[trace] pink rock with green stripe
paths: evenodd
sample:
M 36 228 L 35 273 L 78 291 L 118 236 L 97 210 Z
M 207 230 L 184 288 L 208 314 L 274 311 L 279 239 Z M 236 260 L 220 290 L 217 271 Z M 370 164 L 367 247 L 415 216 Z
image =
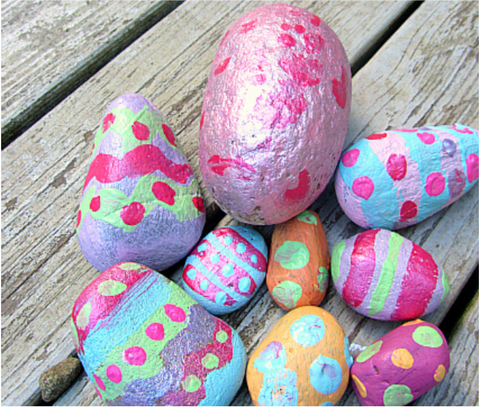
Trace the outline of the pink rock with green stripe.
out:
M 416 244 L 394 232 L 381 229 L 372 229 L 340 242 L 334 247 L 331 260 L 332 277 L 337 291 L 349 306 L 362 315 L 381 320 L 406 320 L 416 318 L 433 312 L 445 298 L 449 290 L 449 283 L 446 275 L 428 252 Z
M 205 211 L 200 191 L 191 166 L 162 114 L 148 99 L 136 94 L 128 94 L 119 97 L 110 104 L 94 139 L 88 172 L 85 181 L 80 205 L 77 215 L 77 234 L 83 254 L 94 267 L 101 271 L 116 263 L 123 261 L 136 261 L 159 271 L 164 270 L 186 256 L 199 239 L 205 222 Z
M 116 264 L 105 271 L 84 289 L 73 306 L 71 322 L 76 350 L 87 374 L 99 395 L 107 405 L 229 405 L 243 381 L 246 363 L 245 348 L 238 334 L 226 323 L 212 316 L 178 286 L 158 273 L 142 265 L 130 262 Z

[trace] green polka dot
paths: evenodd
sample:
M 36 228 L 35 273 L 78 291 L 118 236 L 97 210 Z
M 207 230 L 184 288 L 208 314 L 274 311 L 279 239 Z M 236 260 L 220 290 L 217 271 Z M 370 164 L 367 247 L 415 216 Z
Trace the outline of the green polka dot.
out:
M 205 368 L 209 369 L 213 369 L 217 367 L 219 364 L 219 358 L 215 355 L 211 353 L 207 353 L 202 359 L 202 364 Z
M 297 283 L 291 281 L 285 280 L 273 288 L 272 293 L 273 297 L 279 302 L 283 304 L 286 308 L 291 309 L 295 308 L 296 305 L 302 294 L 302 287 Z
M 382 341 L 378 341 L 368 347 L 358 355 L 356 361 L 361 363 L 367 360 L 379 352 L 380 349 L 382 344 Z
M 188 375 L 182 383 L 182 386 L 185 391 L 191 393 L 196 392 L 200 387 L 202 383 L 201 382 L 199 378 L 194 375 Z
M 87 327 L 88 326 L 89 318 L 91 311 L 91 303 L 89 302 L 82 307 L 77 315 L 76 320 L 76 324 L 78 328 L 83 329 Z
M 413 396 L 409 387 L 404 385 L 391 385 L 385 390 L 383 400 L 385 406 L 402 406 L 407 404 L 413 400 Z
M 292 270 L 293 269 L 300 269 L 307 265 L 309 261 L 309 251 L 306 245 L 300 242 L 296 241 L 285 241 L 275 252 L 274 260 L 280 262 L 280 264 L 283 268 Z
M 119 294 L 126 290 L 127 286 L 123 283 L 118 281 L 112 280 L 106 280 L 99 284 L 97 291 L 98 293 L 104 296 L 114 296 Z
M 425 347 L 436 348 L 440 347 L 443 343 L 443 339 L 439 333 L 433 328 L 429 326 L 421 326 L 416 328 L 412 335 L 413 340 L 420 345 Z
M 217 332 L 216 336 L 216 340 L 221 343 L 222 343 L 226 342 L 228 338 L 228 334 L 226 332 L 222 330 L 222 331 Z
M 79 342 L 77 330 L 75 326 L 74 322 L 72 318 L 70 318 L 71 329 L 74 337 L 74 342 L 76 347 L 78 348 L 79 346 Z
M 300 221 L 311 224 L 317 225 L 317 220 L 316 216 L 311 213 L 310 211 L 306 210 L 304 211 L 298 215 L 297 214 L 297 219 Z
M 338 280 L 340 272 L 340 267 L 341 257 L 346 245 L 345 241 L 341 241 L 334 247 L 331 258 L 331 268 L 332 278 L 335 283 Z
M 445 272 L 443 272 L 442 275 L 442 279 L 443 293 L 441 299 L 442 302 L 448 294 L 450 289 L 448 279 Z
M 131 262 L 126 262 L 121 264 L 120 263 L 119 267 L 124 270 L 130 271 L 131 270 L 137 270 L 141 268 L 142 267 L 140 264 Z
M 320 267 L 318 271 L 317 277 L 319 288 L 319 290 L 324 293 L 328 285 L 328 270 L 324 267 Z

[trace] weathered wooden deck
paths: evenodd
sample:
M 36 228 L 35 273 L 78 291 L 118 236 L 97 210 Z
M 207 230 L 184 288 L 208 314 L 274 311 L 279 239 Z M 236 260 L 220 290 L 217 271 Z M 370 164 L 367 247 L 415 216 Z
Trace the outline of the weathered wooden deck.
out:
M 82 256 L 75 234 L 75 219 L 92 139 L 108 103 L 122 93 L 138 92 L 150 99 L 166 115 L 199 179 L 208 215 L 204 235 L 216 226 L 235 222 L 216 206 L 200 178 L 197 151 L 200 113 L 207 77 L 217 46 L 230 25 L 243 14 L 266 2 L 197 2 L 123 1 L 121 8 L 113 1 L 35 3 L 17 0 L 2 0 L 2 405 L 41 405 L 38 379 L 41 373 L 74 352 L 68 318 L 77 295 L 98 273 Z M 372 133 L 392 128 L 461 123 L 478 128 L 478 2 L 338 2 L 298 1 L 290 2 L 316 13 L 334 29 L 344 45 L 354 73 L 352 109 L 345 147 Z M 479 403 L 478 388 L 478 198 L 478 185 L 456 203 L 418 225 L 398 231 L 429 251 L 443 267 L 451 283 L 451 292 L 439 309 L 425 319 L 446 330 L 451 350 L 451 369 L 442 383 L 413 403 L 417 405 L 471 405 Z M 222 318 L 237 329 L 244 342 L 249 356 L 274 323 L 285 314 L 273 301 L 264 284 L 249 305 Z M 351 342 L 367 345 L 400 324 L 380 322 L 365 318 L 348 308 L 331 285 L 322 306 L 339 320 Z M 331 184 L 311 207 L 320 214 L 331 250 L 338 241 L 362 231 L 342 213 Z M 98 405 L 102 403 L 83 373 L 74 385 L 54 404 L 58 405 Z M 245 383 L 232 404 L 251 405 Z M 338 405 L 359 404 L 350 386 Z M 164 273 L 179 282 L 182 263 Z M 269 240 L 274 227 L 257 228 Z

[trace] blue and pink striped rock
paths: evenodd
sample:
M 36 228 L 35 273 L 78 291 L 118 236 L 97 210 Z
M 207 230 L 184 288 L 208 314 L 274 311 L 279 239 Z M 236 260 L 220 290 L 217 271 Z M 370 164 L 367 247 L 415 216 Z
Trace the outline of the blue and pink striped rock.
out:
M 477 182 L 479 175 L 479 144 L 478 131 L 470 127 L 456 124 L 452 126 L 424 127 L 413 129 L 399 129 L 371 135 L 357 142 L 342 155 L 335 179 L 335 187 L 338 200 L 343 210 L 352 221 L 364 228 L 383 228 L 394 230 L 418 223 L 454 202 L 467 192 Z
M 253 229 L 241 226 L 228 226 L 213 231 L 204 238 L 195 248 L 187 258 L 183 274 L 183 283 L 185 291 L 191 295 L 196 301 L 211 313 L 218 315 L 234 311 L 247 303 L 252 297 L 264 281 L 267 267 L 268 249 L 262 236 Z
M 361 314 L 379 320 L 404 320 L 416 318 L 433 312 L 445 298 L 449 290 L 449 283 L 446 275 L 428 252 L 416 244 L 394 232 L 380 229 L 372 229 L 337 243 L 333 251 L 331 262 L 332 276 L 336 289 L 348 305 Z

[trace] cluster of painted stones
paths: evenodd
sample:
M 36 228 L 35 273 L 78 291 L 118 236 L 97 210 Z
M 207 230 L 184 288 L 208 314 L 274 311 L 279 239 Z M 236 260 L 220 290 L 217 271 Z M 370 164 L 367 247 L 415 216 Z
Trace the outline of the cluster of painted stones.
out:
M 287 310 L 306 305 L 319 305 L 325 296 L 328 285 L 328 279 L 330 260 L 327 239 L 318 215 L 314 212 L 306 210 L 287 222 L 276 225 L 273 233 L 270 257 L 268 266 L 267 281 L 268 288 L 273 298 L 280 307 Z
M 428 252 L 415 243 L 391 231 L 380 229 L 371 229 L 345 240 L 340 241 L 334 248 L 332 255 L 332 277 L 337 291 L 349 306 L 362 315 L 381 320 L 404 320 L 413 319 L 433 312 L 445 298 L 449 290 L 449 283 L 446 275 Z
M 87 260 L 96 268 L 101 271 L 121 261 L 135 261 L 149 266 L 158 271 L 164 270 L 186 256 L 201 236 L 205 221 L 204 204 L 192 168 L 160 111 L 144 97 L 136 94 L 127 94 L 117 98 L 110 104 L 95 137 L 88 171 L 77 216 L 77 233 L 81 249 Z
M 199 165 L 206 186 L 221 208 L 239 221 L 251 224 L 276 224 L 284 222 L 308 208 L 325 188 L 334 171 L 341 154 L 349 119 L 351 100 L 351 76 L 350 67 L 344 48 L 333 30 L 317 16 L 304 9 L 284 4 L 273 4 L 260 7 L 246 14 L 236 21 L 225 35 L 216 53 L 208 79 L 201 115 L 199 141 Z
M 262 236 L 254 229 L 242 226 L 230 226 L 214 230 L 203 239 L 199 243 L 190 254 L 186 261 L 183 273 L 183 285 L 186 292 L 208 311 L 215 315 L 229 313 L 245 305 L 254 295 L 264 281 L 267 268 L 268 248 Z
M 335 179 L 335 187 L 338 200 L 343 210 L 352 221 L 364 228 L 375 228 L 398 229 L 418 223 L 454 202 L 471 189 L 479 178 L 479 136 L 476 130 L 467 126 L 456 124 L 452 126 L 422 127 L 414 129 L 399 129 L 371 135 L 357 142 L 342 155 Z
M 348 350 L 349 344 L 342 328 L 331 314 L 318 307 L 306 306 L 291 311 L 279 320 L 261 342 L 250 358 L 247 367 L 247 383 L 254 405 L 280 405 L 284 406 L 311 405 L 333 405 L 344 395 L 349 379 L 349 369 L 353 362 Z
M 105 403 L 111 405 L 229 405 L 243 381 L 246 362 L 245 348 L 238 334 L 226 323 L 209 314 L 179 287 L 155 271 L 136 263 L 120 263 L 109 268 L 85 288 L 76 301 L 73 309 L 71 322 L 77 352 L 87 374 Z
M 362 405 L 391 406 L 406 405 L 419 397 L 437 384 L 442 381 L 448 371 L 450 358 L 448 345 L 442 332 L 434 325 L 417 319 L 406 323 L 380 338 L 357 356 L 351 370 L 351 375 L 354 389 L 357 396 Z

